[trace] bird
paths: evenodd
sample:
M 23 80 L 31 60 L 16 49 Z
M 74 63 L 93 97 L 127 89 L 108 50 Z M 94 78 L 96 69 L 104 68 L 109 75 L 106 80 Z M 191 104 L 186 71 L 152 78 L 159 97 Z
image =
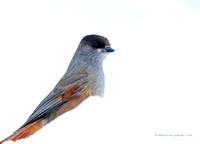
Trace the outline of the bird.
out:
M 91 35 L 87 35 L 82 38 L 76 50 L 66 71 L 50 93 L 48 94 L 36 108 L 27 120 L 21 127 L 8 137 L 1 141 L 0 144 L 4 142 L 9 140 L 16 141 L 21 139 L 26 138 L 33 134 L 44 126 L 52 121 L 62 114 L 71 110 L 76 107 L 86 99 L 91 96 L 95 96 L 97 95 L 103 97 L 104 93 L 105 81 L 103 67 L 103 62 L 107 55 L 115 51 L 111 46 L 109 40 L 105 37 L 100 35 L 92 34 Z

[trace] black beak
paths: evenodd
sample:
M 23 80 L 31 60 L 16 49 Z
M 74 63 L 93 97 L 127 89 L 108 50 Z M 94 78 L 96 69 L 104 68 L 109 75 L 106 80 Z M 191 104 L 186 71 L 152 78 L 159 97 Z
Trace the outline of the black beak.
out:
M 108 48 L 104 48 L 103 47 L 102 52 L 114 52 L 115 50 L 113 48 L 109 47 Z

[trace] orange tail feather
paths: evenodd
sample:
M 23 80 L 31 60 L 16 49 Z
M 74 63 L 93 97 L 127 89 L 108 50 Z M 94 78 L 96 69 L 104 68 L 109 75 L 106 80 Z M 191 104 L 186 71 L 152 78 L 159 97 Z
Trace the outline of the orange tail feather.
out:
M 42 128 L 43 124 L 42 126 L 42 122 L 43 118 L 41 118 L 23 127 L 14 133 L 13 134 L 2 141 L 0 143 L 1 144 L 6 141 L 10 140 L 14 141 L 24 138 L 28 137 L 33 134 L 37 131 Z

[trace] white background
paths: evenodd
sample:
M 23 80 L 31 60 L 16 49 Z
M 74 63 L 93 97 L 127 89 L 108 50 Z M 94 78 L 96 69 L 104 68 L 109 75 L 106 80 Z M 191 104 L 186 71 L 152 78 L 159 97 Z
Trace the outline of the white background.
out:
M 54 86 L 64 73 L 82 37 L 89 34 L 99 34 L 107 37 L 110 41 L 112 46 L 116 51 L 108 56 L 104 63 L 104 67 L 106 78 L 106 88 L 104 98 L 92 97 L 73 110 L 61 116 L 30 137 L 16 142 L 20 144 L 52 143 L 67 144 L 99 144 L 108 143 L 131 144 L 145 144 L 149 143 L 156 144 L 196 144 L 200 143 L 200 107 L 199 103 L 200 89 L 200 4 L 199 0 L 170 0 L 166 1 L 154 0 L 142 0 L 138 1 L 134 0 L 103 0 L 99 1 L 89 0 L 80 1 L 76 0 L 72 2 L 61 0 L 36 0 L 32 1 L 28 0 L 0 0 L 0 7 L 0 119 L 0 140 L 4 139 L 21 126 L 45 96 L 52 90 Z M 165 135 L 175 134 L 192 135 L 190 136 L 154 136 L 160 134 Z

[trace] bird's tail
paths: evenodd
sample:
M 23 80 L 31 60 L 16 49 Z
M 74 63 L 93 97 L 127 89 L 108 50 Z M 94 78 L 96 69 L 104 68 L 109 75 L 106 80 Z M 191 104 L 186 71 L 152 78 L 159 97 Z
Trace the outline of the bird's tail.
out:
M 42 123 L 43 118 L 41 118 L 21 128 L 8 137 L 2 141 L 0 143 L 1 144 L 6 141 L 10 140 L 14 141 L 28 137 L 33 134 L 37 131 L 42 128 L 43 124 Z

